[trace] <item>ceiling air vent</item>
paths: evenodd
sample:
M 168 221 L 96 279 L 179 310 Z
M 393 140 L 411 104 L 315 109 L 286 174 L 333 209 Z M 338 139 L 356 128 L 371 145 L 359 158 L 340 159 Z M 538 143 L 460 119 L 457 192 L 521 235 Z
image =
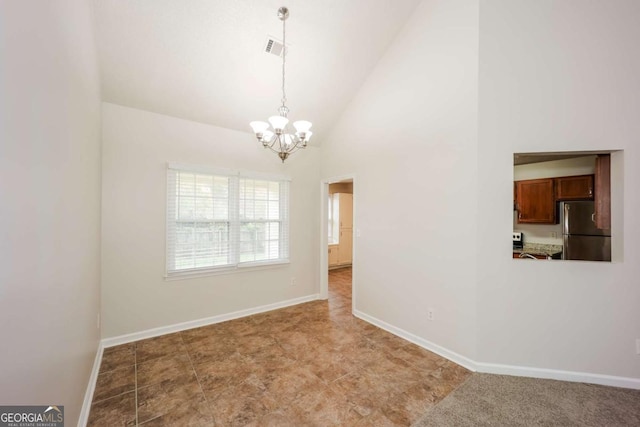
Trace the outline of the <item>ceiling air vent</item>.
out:
M 281 42 L 277 40 L 273 37 L 272 36 L 268 36 L 265 45 L 264 52 L 275 55 L 276 56 L 282 57 L 284 46 Z

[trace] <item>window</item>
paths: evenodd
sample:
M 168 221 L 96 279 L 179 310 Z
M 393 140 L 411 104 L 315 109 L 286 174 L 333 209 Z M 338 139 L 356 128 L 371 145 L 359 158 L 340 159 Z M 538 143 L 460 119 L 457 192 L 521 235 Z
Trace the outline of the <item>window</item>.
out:
M 168 168 L 167 189 L 167 277 L 227 270 L 242 267 L 289 262 L 288 229 L 289 184 L 287 179 L 183 165 L 170 164 Z
M 339 244 L 339 193 L 328 194 L 328 244 Z

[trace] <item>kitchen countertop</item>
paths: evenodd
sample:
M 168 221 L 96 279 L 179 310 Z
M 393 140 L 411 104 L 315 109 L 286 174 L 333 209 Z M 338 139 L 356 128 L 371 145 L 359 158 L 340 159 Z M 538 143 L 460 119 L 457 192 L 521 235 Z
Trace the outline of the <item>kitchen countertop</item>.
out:
M 534 255 L 554 256 L 562 253 L 563 247 L 562 245 L 543 244 L 533 243 L 525 243 L 523 249 L 513 249 L 513 253 L 526 253 Z

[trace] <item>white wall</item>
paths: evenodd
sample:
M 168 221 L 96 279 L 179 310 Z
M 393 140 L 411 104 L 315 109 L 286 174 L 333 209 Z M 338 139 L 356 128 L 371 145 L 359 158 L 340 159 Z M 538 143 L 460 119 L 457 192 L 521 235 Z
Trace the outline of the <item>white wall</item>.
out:
M 638 140 L 640 125 L 637 116 L 640 87 L 640 55 L 635 46 L 640 34 L 634 18 L 640 11 L 640 4 L 631 0 L 613 2 L 486 0 L 480 2 L 424 0 L 352 102 L 323 146 L 323 178 L 355 173 L 355 220 L 363 235 L 356 240 L 354 272 L 357 311 L 475 361 L 480 370 L 613 382 L 637 386 L 640 370 L 634 339 L 640 336 L 640 292 L 638 263 L 549 262 L 527 263 L 513 261 L 508 236 L 512 227 L 513 153 L 625 149 L 612 155 L 612 231 L 619 256 L 623 247 L 626 260 L 638 259 L 639 221 L 636 215 L 640 196 L 628 183 L 640 182 Z M 435 307 L 435 321 L 426 321 L 426 307 Z
M 640 356 L 635 354 L 635 339 L 640 337 L 640 273 L 638 241 L 640 237 L 640 194 L 634 184 L 640 182 L 639 120 L 640 76 L 639 24 L 640 3 L 635 0 L 588 2 L 577 0 L 482 0 L 480 9 L 479 144 L 478 196 L 478 256 L 483 260 L 478 265 L 478 360 L 482 362 L 580 372 L 640 379 Z M 621 154 L 612 155 L 613 178 L 612 203 L 613 212 L 612 231 L 616 241 L 626 234 L 623 243 L 626 262 L 544 262 L 524 263 L 511 260 L 511 244 L 498 236 L 510 233 L 512 214 L 513 152 L 610 150 L 624 149 L 624 168 Z
M 476 194 L 478 3 L 473 1 L 432 0 L 422 3 L 362 87 L 322 147 L 324 179 L 355 173 L 355 222 L 362 235 L 354 241 L 354 279 L 356 310 L 453 351 L 473 358 L 475 350 L 475 284 Z M 435 320 L 427 321 L 427 306 L 434 309 Z
M 1 0 L 0 6 L 0 184 L 0 336 L 2 341 L 0 355 L 0 400 L 1 404 L 64 405 L 67 424 L 74 425 L 77 421 L 98 345 L 100 332 L 97 328 L 97 316 L 99 312 L 100 248 L 100 118 L 99 83 L 93 33 L 91 2 L 82 0 L 58 2 Z
M 319 293 L 319 231 L 315 224 L 319 223 L 319 150 L 313 147 L 297 152 L 283 165 L 276 155 L 262 148 L 253 135 L 134 109 L 103 103 L 103 178 L 102 309 L 104 320 L 103 337 L 113 337 L 210 317 Z M 170 161 L 280 174 L 291 176 L 291 263 L 285 266 L 191 279 L 172 281 L 164 281 L 165 261 L 166 164 Z M 296 287 L 290 286 L 292 276 L 296 278 Z

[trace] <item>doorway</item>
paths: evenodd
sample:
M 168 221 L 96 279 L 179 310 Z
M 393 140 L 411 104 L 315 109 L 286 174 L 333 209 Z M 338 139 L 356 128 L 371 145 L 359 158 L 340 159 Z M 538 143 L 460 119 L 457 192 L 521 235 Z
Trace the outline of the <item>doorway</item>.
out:
M 356 236 L 354 218 L 355 209 L 354 197 L 355 181 L 353 175 L 332 178 L 322 182 L 321 197 L 322 197 L 321 258 L 320 299 L 328 299 L 336 293 L 336 286 L 340 287 L 340 294 L 344 296 L 348 293 L 351 310 L 355 307 L 353 270 L 354 260 L 354 236 Z M 332 287 L 331 292 L 329 288 L 330 282 Z

